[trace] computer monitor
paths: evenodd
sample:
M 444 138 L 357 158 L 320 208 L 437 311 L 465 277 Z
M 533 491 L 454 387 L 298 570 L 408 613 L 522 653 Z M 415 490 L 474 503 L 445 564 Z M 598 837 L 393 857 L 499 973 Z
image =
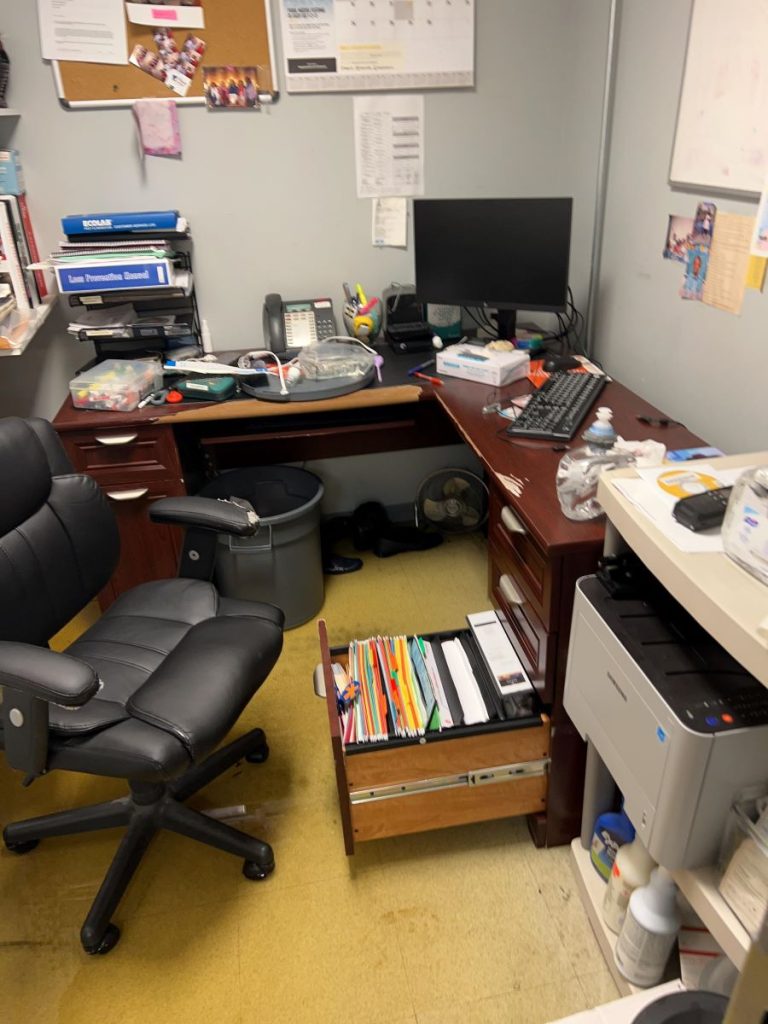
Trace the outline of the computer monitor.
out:
M 567 295 L 572 204 L 572 198 L 474 199 L 414 199 L 414 235 L 416 294 L 422 302 L 497 309 L 498 338 L 514 338 L 516 310 L 563 312 L 567 307 Z

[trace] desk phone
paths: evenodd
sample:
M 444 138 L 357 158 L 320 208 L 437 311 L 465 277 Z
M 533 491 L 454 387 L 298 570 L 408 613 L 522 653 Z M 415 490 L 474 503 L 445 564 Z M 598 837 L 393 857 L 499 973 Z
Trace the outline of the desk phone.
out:
M 300 349 L 314 341 L 320 341 L 337 335 L 337 326 L 330 298 L 283 301 L 279 294 L 271 293 L 266 296 L 263 311 L 263 327 L 265 347 L 276 353 L 289 352 Z

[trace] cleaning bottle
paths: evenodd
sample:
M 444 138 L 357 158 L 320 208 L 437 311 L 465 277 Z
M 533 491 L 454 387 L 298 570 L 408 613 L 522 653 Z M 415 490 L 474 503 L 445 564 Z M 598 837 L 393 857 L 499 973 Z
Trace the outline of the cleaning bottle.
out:
M 641 987 L 650 987 L 660 982 L 680 925 L 680 915 L 677 905 L 675 884 L 670 873 L 664 867 L 657 867 L 652 871 L 649 883 L 637 889 L 632 893 L 614 953 L 615 962 L 622 975 L 631 983 Z
M 607 926 L 616 934 L 620 932 L 632 892 L 636 889 L 647 884 L 655 863 L 637 836 L 632 842 L 621 846 L 617 853 L 603 902 L 603 918 Z
M 573 449 L 561 458 L 556 475 L 556 488 L 562 511 L 567 518 L 578 521 L 593 519 L 601 515 L 603 511 L 596 497 L 598 480 L 603 471 L 634 462 L 634 456 L 629 452 L 614 449 L 618 437 L 612 424 L 612 409 L 601 406 L 597 411 L 595 422 L 581 435 L 587 446 Z
M 617 852 L 621 846 L 631 842 L 635 836 L 635 829 L 628 817 L 622 809 L 618 812 L 604 812 L 597 817 L 594 828 L 590 854 L 592 863 L 600 876 L 607 882 L 611 874 Z

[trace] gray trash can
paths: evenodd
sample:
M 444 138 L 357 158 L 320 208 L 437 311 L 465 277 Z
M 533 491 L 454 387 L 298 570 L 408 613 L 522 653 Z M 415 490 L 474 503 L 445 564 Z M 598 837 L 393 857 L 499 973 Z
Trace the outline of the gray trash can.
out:
M 322 481 L 309 471 L 287 466 L 241 469 L 224 472 L 200 491 L 201 496 L 217 498 L 242 497 L 252 504 L 260 518 L 260 530 L 252 537 L 237 537 L 220 534 L 218 538 L 214 582 L 225 597 L 268 602 L 281 608 L 285 614 L 286 628 L 292 628 L 312 618 L 322 607 L 324 588 L 320 535 L 320 504 L 324 491 Z

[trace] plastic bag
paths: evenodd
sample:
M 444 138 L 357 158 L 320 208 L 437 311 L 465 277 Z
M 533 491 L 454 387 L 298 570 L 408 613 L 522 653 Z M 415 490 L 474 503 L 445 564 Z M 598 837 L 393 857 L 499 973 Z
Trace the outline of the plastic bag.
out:
M 374 355 L 357 344 L 334 341 L 321 341 L 312 343 L 301 349 L 298 357 L 299 365 L 306 379 L 311 380 L 322 380 L 346 377 L 361 377 L 368 373 L 374 365 Z

